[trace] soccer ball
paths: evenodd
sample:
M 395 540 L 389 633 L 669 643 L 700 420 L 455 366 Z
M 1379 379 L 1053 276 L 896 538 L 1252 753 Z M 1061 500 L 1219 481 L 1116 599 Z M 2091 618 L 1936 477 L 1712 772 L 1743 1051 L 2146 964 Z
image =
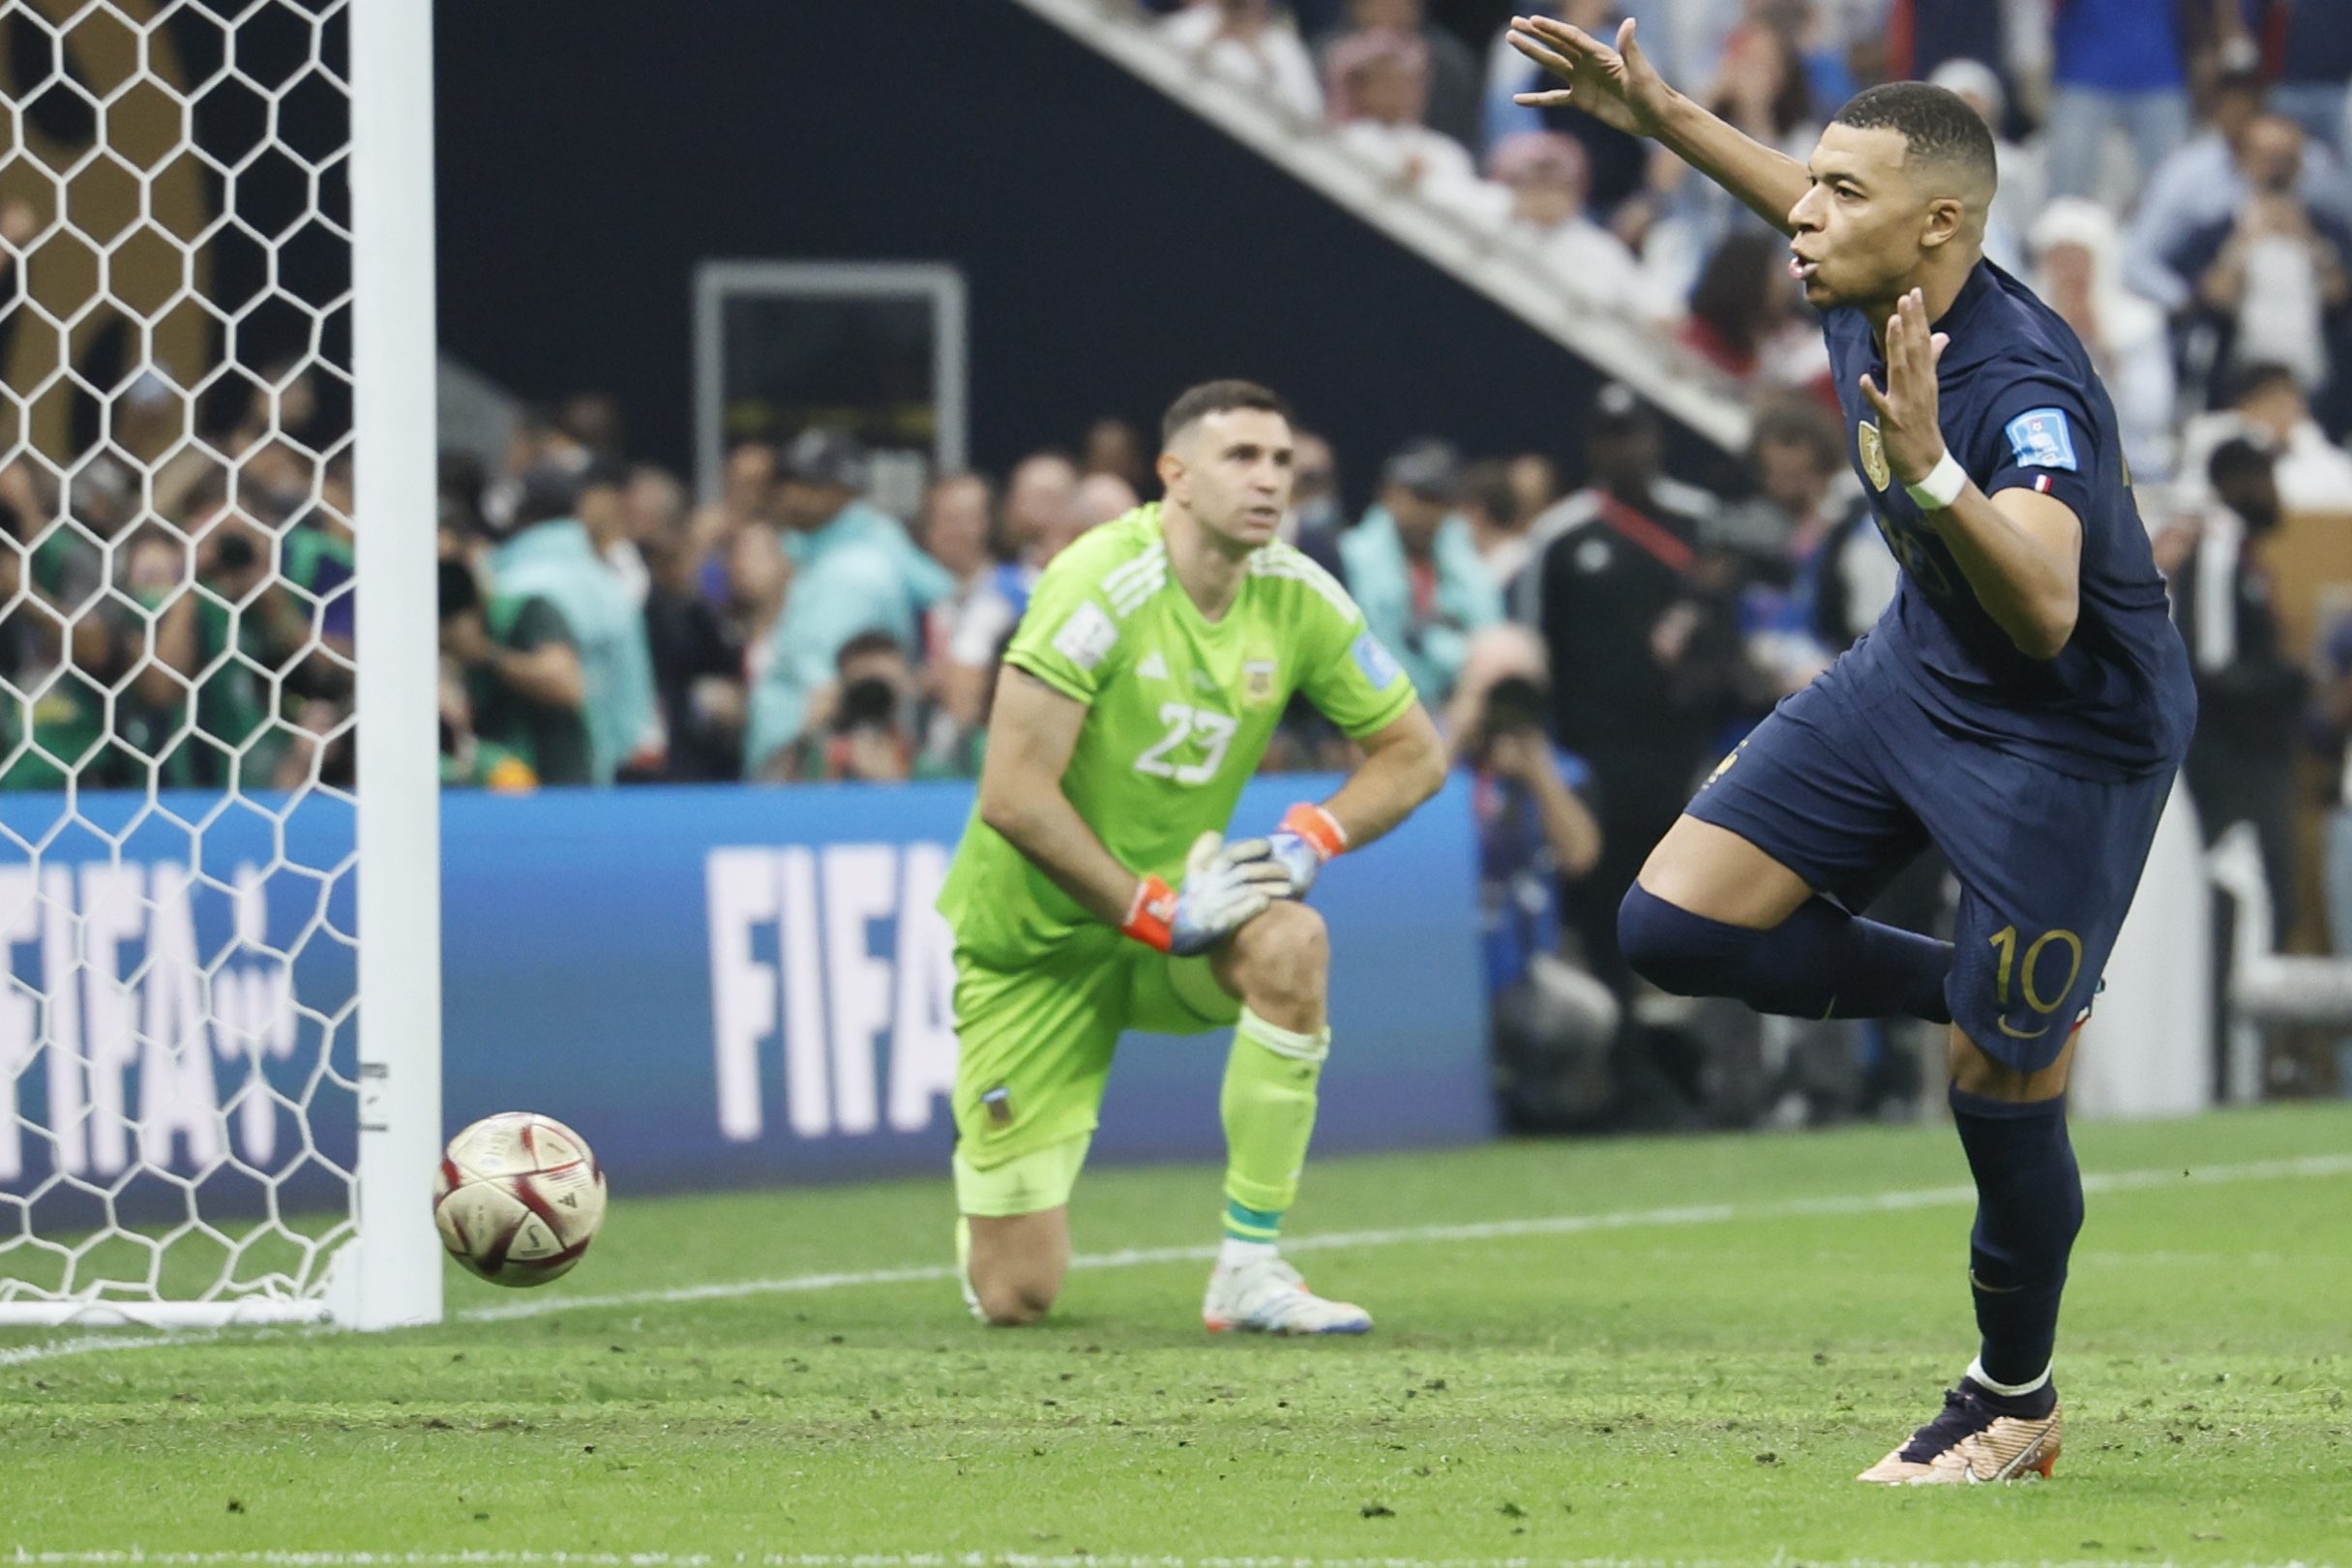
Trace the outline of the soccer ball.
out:
M 449 1142 L 437 1173 L 433 1216 L 447 1251 L 470 1271 L 496 1285 L 521 1287 L 542 1285 L 564 1275 L 579 1261 L 599 1229 L 608 1204 L 603 1171 L 583 1139 L 560 1122 L 538 1113 L 511 1111 L 491 1115 L 463 1129 Z

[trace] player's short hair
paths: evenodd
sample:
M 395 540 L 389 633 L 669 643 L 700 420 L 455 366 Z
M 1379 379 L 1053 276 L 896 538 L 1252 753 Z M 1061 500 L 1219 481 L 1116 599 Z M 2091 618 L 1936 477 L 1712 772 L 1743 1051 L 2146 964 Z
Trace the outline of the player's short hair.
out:
M 1991 132 L 1973 108 L 1956 93 L 1925 82 L 1900 81 L 1869 87 L 1847 102 L 1831 122 L 1860 130 L 1891 129 L 1904 137 L 1910 161 L 1950 163 L 1981 180 L 1988 192 L 1997 185 L 1996 150 Z
M 1190 426 L 1206 416 L 1238 408 L 1275 413 L 1287 421 L 1294 418 L 1290 403 L 1278 394 L 1261 384 L 1239 379 L 1220 379 L 1197 385 L 1184 392 L 1170 405 L 1162 421 L 1162 448 L 1173 446 L 1177 436 Z

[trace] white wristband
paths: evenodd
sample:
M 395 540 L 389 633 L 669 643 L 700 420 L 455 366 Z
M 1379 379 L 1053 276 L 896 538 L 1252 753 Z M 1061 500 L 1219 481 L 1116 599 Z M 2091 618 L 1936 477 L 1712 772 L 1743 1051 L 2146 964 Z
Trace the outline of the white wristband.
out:
M 1948 448 L 1938 464 L 1920 483 L 1906 485 L 1907 492 L 1922 510 L 1932 511 L 1950 508 L 1967 487 L 1970 478 Z

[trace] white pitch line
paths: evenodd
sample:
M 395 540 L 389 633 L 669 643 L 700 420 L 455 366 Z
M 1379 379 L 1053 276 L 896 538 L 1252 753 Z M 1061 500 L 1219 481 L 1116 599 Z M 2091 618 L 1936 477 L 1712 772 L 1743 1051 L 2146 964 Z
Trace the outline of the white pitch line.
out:
M 1400 1245 L 1474 1241 L 1798 1217 L 1841 1217 L 1965 1205 L 1977 1200 L 1973 1186 L 1950 1186 L 1867 1194 L 1785 1199 L 1763 1203 L 1689 1205 L 1600 1213 L 1310 1234 L 1284 1239 L 1287 1252 L 1341 1251 Z M 874 1270 L 830 1272 L 597 1295 L 535 1296 L 496 1305 L 464 1309 L 452 1316 L 461 1321 L 505 1321 L 577 1311 L 670 1305 L 887 1285 L 952 1281 L 953 1266 L 937 1264 Z M 2141 1191 L 2175 1185 L 2318 1179 L 2352 1173 L 2352 1153 L 2218 1165 L 2186 1170 L 2171 1167 L 2085 1174 L 2086 1194 Z M 84 1354 L 186 1345 L 219 1339 L 224 1331 L 211 1330 L 134 1339 L 93 1336 L 0 1350 L 0 1369 Z M 1071 1261 L 1076 1269 L 1097 1270 L 1212 1260 L 1218 1250 L 1211 1244 L 1081 1255 Z M 333 1330 L 320 1326 L 273 1332 L 296 1338 Z
M 1849 1216 L 1975 1203 L 1977 1195 L 1972 1185 L 1785 1200 L 1763 1203 L 1690 1205 L 1605 1213 L 1323 1233 L 1284 1238 L 1285 1252 L 1340 1251 L 1400 1245 L 1578 1234 L 1614 1229 L 1659 1228 L 1775 1218 Z M 950 1281 L 956 1273 L 950 1264 L 871 1271 L 797 1276 L 602 1295 L 531 1298 L 461 1311 L 458 1317 L 480 1321 L 511 1320 L 568 1311 L 670 1304 L 901 1283 Z M 2210 1184 L 2283 1179 L 2313 1179 L 2352 1173 L 2352 1155 L 2328 1155 L 2209 1167 L 2192 1174 L 2170 1168 L 2086 1174 L 2082 1182 L 2088 1194 L 2145 1190 L 2188 1181 Z M 1212 1244 L 1080 1255 L 1071 1260 L 1075 1269 L 1107 1269 L 1213 1260 L 1219 1250 Z
M 1319 1556 L 1301 1555 L 1258 1556 L 1093 1553 L 1045 1554 L 1013 1552 L 940 1553 L 733 1553 L 477 1551 L 460 1553 L 289 1551 L 194 1552 L 36 1551 L 21 1547 L 0 1550 L 0 1563 L 12 1568 L 2185 1568 L 2173 1559 L 2045 1559 L 2030 1564 L 2014 1560 L 1832 1558 L 1776 1552 L 1769 1556 L 1731 1559 L 1604 1556 L 1421 1557 L 1405 1555 Z M 2207 1563 L 2201 1568 L 2325 1568 L 2325 1564 L 2296 1559 L 2287 1563 Z

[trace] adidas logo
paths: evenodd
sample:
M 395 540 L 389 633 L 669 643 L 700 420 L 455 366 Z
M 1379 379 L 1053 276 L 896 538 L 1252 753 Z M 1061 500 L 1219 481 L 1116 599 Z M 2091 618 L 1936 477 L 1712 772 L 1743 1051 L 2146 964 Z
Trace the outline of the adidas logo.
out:
M 1170 672 L 1162 655 L 1156 650 L 1144 657 L 1135 669 L 1140 678 L 1170 679 Z

